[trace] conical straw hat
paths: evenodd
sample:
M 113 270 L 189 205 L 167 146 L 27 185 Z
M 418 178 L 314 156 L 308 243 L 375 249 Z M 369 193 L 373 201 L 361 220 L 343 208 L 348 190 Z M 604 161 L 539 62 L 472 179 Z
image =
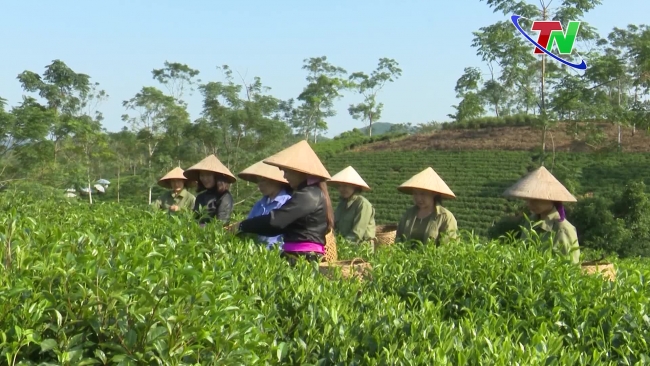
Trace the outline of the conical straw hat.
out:
M 316 154 L 306 141 L 303 140 L 289 147 L 266 159 L 263 162 L 270 165 L 276 166 L 282 169 L 287 169 L 296 171 L 325 179 L 331 179 L 330 175 Z
M 528 174 L 504 192 L 504 196 L 526 199 L 535 199 L 551 201 L 568 202 L 575 202 L 578 200 L 543 166 Z
M 235 177 L 226 166 L 222 164 L 216 156 L 212 154 L 200 161 L 200 162 L 189 168 L 184 172 L 184 176 L 191 180 L 198 181 L 200 171 L 207 171 L 217 173 L 225 176 L 226 180 L 230 183 L 234 183 L 237 179 Z
M 333 176 L 327 183 L 340 183 L 353 185 L 361 188 L 365 191 L 371 190 L 367 184 L 362 178 L 356 171 L 353 167 L 349 166 L 344 169 Z
M 414 189 L 424 190 L 440 194 L 442 196 L 448 198 L 456 198 L 455 194 L 451 190 L 435 171 L 430 166 L 421 172 L 415 175 L 398 187 L 398 191 L 405 193 L 412 193 Z
M 179 180 L 187 180 L 183 173 L 184 173 L 183 169 L 179 167 L 176 167 L 170 171 L 165 175 L 161 178 L 159 179 L 158 184 L 158 185 L 162 187 L 169 188 L 170 186 L 170 180 L 178 179 Z
M 278 167 L 273 166 L 266 164 L 261 160 L 245 169 L 237 175 L 238 177 L 244 180 L 251 182 L 256 183 L 258 178 L 264 178 L 283 183 L 288 184 L 288 181 L 284 178 L 283 173 Z

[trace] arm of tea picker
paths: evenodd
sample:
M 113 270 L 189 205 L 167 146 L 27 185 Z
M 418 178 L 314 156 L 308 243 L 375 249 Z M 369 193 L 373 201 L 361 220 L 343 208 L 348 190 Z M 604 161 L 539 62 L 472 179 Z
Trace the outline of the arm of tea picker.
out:
M 295 192 L 293 196 L 281 207 L 273 210 L 268 214 L 259 216 L 242 221 L 239 228 L 239 232 L 253 233 L 258 235 L 271 237 L 283 234 L 285 228 L 298 219 L 305 216 L 313 211 L 316 207 L 319 201 L 320 196 L 316 197 L 314 193 L 309 191 L 302 190 Z M 318 194 L 321 194 L 319 189 Z
M 192 211 L 195 205 L 195 203 L 196 199 L 194 195 L 190 195 L 188 191 L 188 196 L 183 200 L 181 202 L 181 211 L 190 212 Z
M 163 202 L 164 194 L 160 196 L 153 201 L 151 202 L 150 207 L 151 208 L 155 210 L 159 210 L 163 208 Z
M 396 243 L 403 242 L 406 236 L 410 236 L 410 231 L 407 235 L 405 232 L 406 228 L 406 222 L 409 220 L 410 216 L 415 216 L 410 213 L 415 210 L 409 209 L 404 213 L 400 219 L 396 232 L 396 237 L 395 241 Z
M 222 197 L 218 205 L 217 210 L 217 219 L 225 223 L 229 222 L 233 211 L 234 201 L 232 195 L 228 192 Z
M 458 238 L 458 228 L 457 221 L 454 216 L 445 215 L 443 219 L 443 223 L 438 233 L 438 236 L 435 241 L 437 245 L 445 245 Z
M 577 232 L 573 229 L 565 227 L 560 227 L 555 236 L 555 246 L 560 252 L 562 254 L 569 259 L 575 264 L 580 263 L 580 252 L 577 234 Z

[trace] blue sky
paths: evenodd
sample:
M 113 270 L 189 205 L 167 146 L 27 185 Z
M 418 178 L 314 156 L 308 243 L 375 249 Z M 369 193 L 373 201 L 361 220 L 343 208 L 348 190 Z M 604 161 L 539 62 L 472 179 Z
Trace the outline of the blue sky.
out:
M 485 68 L 471 47 L 472 31 L 507 17 L 492 12 L 485 3 L 478 0 L 432 1 L 417 0 L 407 1 L 362 0 L 346 1 L 209 1 L 191 0 L 126 1 L 15 0 L 3 2 L 0 25 L 4 51 L 0 59 L 0 94 L 13 106 L 21 100 L 22 91 L 16 76 L 25 69 L 41 73 L 52 60 L 61 59 L 76 71 L 88 74 L 108 92 L 111 98 L 99 107 L 105 117 L 104 126 L 111 131 L 117 131 L 124 125 L 120 118 L 124 111 L 121 101 L 131 98 L 144 85 L 158 85 L 151 77 L 151 70 L 162 67 L 165 60 L 184 63 L 201 71 L 201 80 L 222 80 L 215 66 L 227 64 L 250 80 L 258 75 L 275 96 L 284 99 L 296 97 L 305 85 L 305 73 L 301 68 L 303 59 L 325 55 L 329 61 L 350 71 L 373 71 L 380 57 L 394 58 L 400 63 L 404 75 L 394 83 L 387 85 L 378 97 L 385 107 L 381 121 L 421 123 L 434 120 L 445 121 L 456 101 L 453 88 L 464 67 L 475 66 Z M 648 24 L 649 0 L 608 0 L 585 18 L 604 35 L 614 27 L 624 27 L 628 24 Z M 347 106 L 360 100 L 349 91 L 337 105 L 338 115 L 329 120 L 328 137 L 364 124 L 349 117 Z M 198 92 L 187 99 L 193 120 L 199 116 L 202 101 Z

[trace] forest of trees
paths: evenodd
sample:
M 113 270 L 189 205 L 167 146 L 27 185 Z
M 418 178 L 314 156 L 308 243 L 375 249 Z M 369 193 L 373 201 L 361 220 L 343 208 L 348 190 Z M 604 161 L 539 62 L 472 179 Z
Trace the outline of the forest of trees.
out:
M 130 99 L 122 102 L 126 113 L 121 117 L 126 126 L 119 132 L 107 132 L 102 124 L 101 104 L 109 96 L 90 76 L 73 70 L 60 60 L 54 60 L 42 74 L 27 70 L 16 77 L 24 90 L 23 101 L 18 105 L 10 107 L 0 97 L 0 183 L 29 178 L 54 187 L 83 187 L 97 179 L 125 175 L 146 176 L 150 186 L 165 172 L 178 165 L 186 168 L 213 153 L 235 172 L 248 165 L 285 147 L 298 139 L 314 140 L 327 130 L 327 119 L 335 116 L 334 103 L 342 97 L 344 92 L 358 93 L 363 99 L 361 103 L 350 105 L 348 111 L 351 116 L 369 126 L 380 118 L 383 106 L 376 96 L 386 84 L 400 78 L 401 70 L 395 60 L 381 57 L 376 69 L 368 74 L 363 72 L 348 73 L 345 69 L 332 64 L 323 56 L 304 60 L 307 85 L 295 99 L 281 100 L 271 95 L 258 76 L 249 83 L 226 65 L 220 67 L 225 80 L 202 82 L 198 80 L 199 71 L 181 63 L 165 62 L 163 68 L 152 70 L 152 78 L 160 85 L 144 87 Z M 202 114 L 192 122 L 183 96 L 197 89 L 203 97 Z
M 554 127 L 557 121 L 574 122 L 566 124 L 577 137 L 598 139 L 599 133 L 595 124 L 581 123 L 587 121 L 605 121 L 622 126 L 647 129 L 650 119 L 650 28 L 645 25 L 629 25 L 624 28 L 615 28 L 607 34 L 601 34 L 584 20 L 587 13 L 601 4 L 601 0 L 568 0 L 560 2 L 549 0 L 543 0 L 533 3 L 511 0 L 487 0 L 488 7 L 504 15 L 504 20 L 475 31 L 472 45 L 488 71 L 483 73 L 480 67 L 467 67 L 457 82 L 455 90 L 460 102 L 454 106 L 455 112 L 449 116 L 460 123 L 490 114 L 500 117 L 517 114 L 536 115 L 535 121 L 542 132 L 542 149 L 546 149 L 546 132 Z M 534 46 L 518 33 L 509 18 L 513 14 L 522 15 L 520 22 L 523 29 L 530 31 L 533 20 L 559 20 L 566 30 L 569 21 L 582 21 L 571 58 L 579 63 L 580 57 L 586 61 L 587 69 L 582 73 L 541 55 L 532 54 Z

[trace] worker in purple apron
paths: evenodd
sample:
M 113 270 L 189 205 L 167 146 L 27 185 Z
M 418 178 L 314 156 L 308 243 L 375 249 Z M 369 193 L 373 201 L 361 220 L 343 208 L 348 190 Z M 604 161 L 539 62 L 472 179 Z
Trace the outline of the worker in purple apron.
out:
M 277 167 L 265 164 L 262 160 L 239 172 L 238 177 L 243 180 L 257 184 L 259 190 L 264 196 L 254 204 L 247 218 L 252 218 L 268 214 L 274 209 L 281 207 L 291 198 L 292 191 L 288 181 L 284 178 L 281 170 Z M 269 250 L 275 246 L 282 243 L 282 235 L 272 236 L 267 236 L 257 235 L 257 241 L 265 245 Z
M 283 235 L 282 256 L 288 259 L 293 265 L 297 259 L 301 257 L 309 261 L 320 261 L 325 254 L 326 235 L 333 229 L 334 223 L 333 210 L 325 181 L 331 177 L 328 172 L 307 142 L 304 140 L 264 160 L 264 163 L 278 167 L 283 171 L 284 177 L 293 189 L 292 197 L 281 207 L 273 210 L 268 214 L 247 219 L 229 226 L 232 233 L 248 233 L 266 236 Z

